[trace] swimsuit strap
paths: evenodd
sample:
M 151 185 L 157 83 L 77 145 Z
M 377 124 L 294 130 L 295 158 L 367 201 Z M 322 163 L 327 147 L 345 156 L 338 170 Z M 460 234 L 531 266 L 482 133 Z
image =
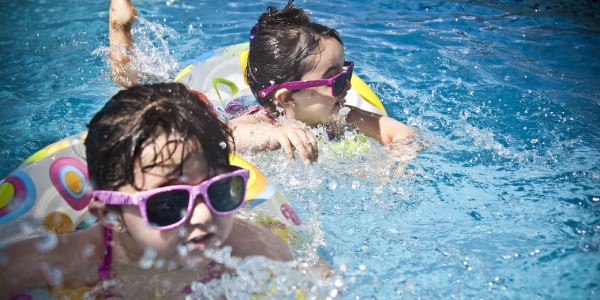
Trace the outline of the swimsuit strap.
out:
M 223 272 L 221 268 L 216 262 L 212 261 L 207 265 L 206 270 L 206 272 L 205 276 L 196 281 L 201 283 L 206 284 L 213 280 L 222 278 Z M 186 285 L 182 291 L 185 295 L 189 295 L 193 293 L 193 289 L 192 289 L 191 285 Z
M 112 236 L 112 230 L 104 226 L 104 259 L 102 265 L 98 269 L 98 273 L 101 281 L 109 280 L 110 276 L 110 272 L 112 260 L 112 248 L 111 244 Z

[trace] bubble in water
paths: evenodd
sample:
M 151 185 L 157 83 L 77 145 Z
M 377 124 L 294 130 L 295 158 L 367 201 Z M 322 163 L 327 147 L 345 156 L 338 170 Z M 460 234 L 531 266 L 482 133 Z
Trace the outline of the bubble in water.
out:
M 154 264 L 155 268 L 161 269 L 165 267 L 166 265 L 166 261 L 163 259 L 159 259 L 161 258 L 157 259 L 156 260 Z
M 332 289 L 329 295 L 330 297 L 335 298 L 337 296 L 338 292 L 338 290 L 337 289 L 333 289 L 333 291 Z
M 355 138 L 356 136 L 356 132 L 349 130 L 348 130 L 344 132 L 344 138 L 348 140 L 351 140 Z
M 148 269 L 152 267 L 154 263 L 155 258 L 157 257 L 157 253 L 156 250 L 149 248 L 145 248 L 144 253 L 141 258 L 140 257 L 139 264 L 140 268 L 144 269 Z
M 179 230 L 179 237 L 186 237 L 188 235 L 189 231 L 185 226 L 182 226 Z
M 183 175 L 179 177 L 179 181 L 182 183 L 187 183 L 190 179 L 190 177 L 186 175 Z
M 46 235 L 41 237 L 37 243 L 36 246 L 37 249 L 44 252 L 50 251 L 56 247 L 58 243 L 58 238 L 56 234 L 54 233 L 50 233 Z
M 94 254 L 95 246 L 91 244 L 88 244 L 84 246 L 82 250 L 82 255 L 84 258 L 88 258 L 92 256 Z
M 218 225 L 212 224 L 207 228 L 207 230 L 209 233 L 213 233 L 217 231 L 218 227 L 216 226 Z
M 50 284 L 50 285 L 54 286 L 61 285 L 63 281 L 63 274 L 61 270 L 47 263 L 43 263 L 42 266 L 43 271 L 46 277 Z
M 187 255 L 188 251 L 187 247 L 186 246 L 182 244 L 178 244 L 176 248 L 178 255 L 182 257 Z
M 337 183 L 335 181 L 331 181 L 328 185 L 328 189 L 332 191 L 335 191 L 337 187 Z
M 113 222 L 117 222 L 119 221 L 119 217 L 117 213 L 113 211 L 111 211 L 107 213 L 106 217 L 106 221 L 109 223 Z
M 24 236 L 28 236 L 34 232 L 34 228 L 35 228 L 31 222 L 24 222 L 20 224 L 20 231 Z
M 339 111 L 339 115 L 343 117 L 343 118 L 347 117 L 348 113 L 349 114 L 351 110 L 350 108 L 345 106 L 346 107 L 342 107 Z

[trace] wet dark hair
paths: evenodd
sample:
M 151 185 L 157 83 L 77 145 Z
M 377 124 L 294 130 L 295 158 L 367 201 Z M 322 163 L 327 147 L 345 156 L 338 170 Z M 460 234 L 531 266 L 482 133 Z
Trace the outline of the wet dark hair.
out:
M 334 38 L 343 45 L 338 33 L 336 30 L 320 24 L 311 22 L 307 13 L 302 9 L 293 6 L 292 0 L 279 12 L 275 7 L 269 6 L 266 12 L 259 17 L 258 22 L 253 29 L 254 36 L 251 40 L 246 72 L 248 83 L 254 95 L 261 105 L 276 114 L 275 105 L 270 99 L 270 95 L 259 97 L 258 91 L 273 84 L 300 80 L 303 75 L 316 67 L 307 57 L 319 53 L 321 40 L 328 38 Z
M 124 185 L 129 184 L 139 189 L 135 184 L 134 171 L 137 163 L 141 163 L 141 153 L 145 146 L 152 145 L 161 135 L 166 134 L 169 142 L 178 144 L 170 154 L 171 156 L 176 151 L 194 151 L 184 144 L 202 148 L 210 170 L 215 170 L 229 166 L 230 147 L 228 142 L 233 140 L 230 130 L 226 124 L 217 118 L 216 114 L 195 94 L 190 92 L 182 83 L 163 83 L 136 86 L 117 92 L 91 120 L 87 126 L 89 131 L 85 141 L 86 153 L 90 181 L 95 189 L 115 190 Z M 141 167 L 146 168 L 159 165 L 167 159 L 161 156 L 162 149 L 153 149 L 156 154 L 151 165 Z M 176 171 L 181 173 L 183 169 L 183 161 Z

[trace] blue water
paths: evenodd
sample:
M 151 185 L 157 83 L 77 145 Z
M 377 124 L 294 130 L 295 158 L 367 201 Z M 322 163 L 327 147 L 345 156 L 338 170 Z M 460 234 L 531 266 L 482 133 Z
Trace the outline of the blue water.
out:
M 295 206 L 301 217 L 317 227 L 323 240 L 317 251 L 341 274 L 343 283 L 336 297 L 344 299 L 599 299 L 600 289 L 600 10 L 597 1 L 545 2 L 539 6 L 531 1 L 388 1 L 332 0 L 328 1 L 297 1 L 297 5 L 308 9 L 315 20 L 338 29 L 344 41 L 347 58 L 355 61 L 356 71 L 382 99 L 390 115 L 418 129 L 427 147 L 402 170 L 381 148 L 374 145 L 368 154 L 341 158 L 324 145 L 320 163 L 310 167 L 280 159 L 282 155 L 248 154 Z M 107 46 L 108 1 L 15 1 L 1 0 L 0 5 L 0 77 L 2 84 L 0 91 L 0 176 L 4 177 L 24 159 L 47 144 L 84 130 L 86 122 L 119 87 L 112 83 L 102 49 Z M 155 77 L 170 80 L 189 60 L 210 49 L 247 41 L 247 33 L 267 4 L 282 6 L 283 1 L 150 1 L 134 1 L 146 23 L 135 25 L 136 35 L 149 58 L 147 69 L 155 71 Z

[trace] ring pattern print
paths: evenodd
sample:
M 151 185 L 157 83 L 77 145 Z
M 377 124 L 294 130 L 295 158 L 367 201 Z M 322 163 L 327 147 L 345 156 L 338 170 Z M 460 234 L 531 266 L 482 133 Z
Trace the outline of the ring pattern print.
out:
M 54 186 L 62 197 L 70 207 L 77 211 L 84 209 L 90 203 L 92 196 L 88 183 L 88 176 L 87 167 L 80 160 L 70 157 L 63 157 L 54 161 L 50 167 L 49 174 L 51 180 Z
M 10 221 L 24 214 L 32 208 L 35 203 L 36 195 L 35 186 L 31 178 L 27 173 L 20 171 L 15 171 L 0 184 L 0 224 Z

